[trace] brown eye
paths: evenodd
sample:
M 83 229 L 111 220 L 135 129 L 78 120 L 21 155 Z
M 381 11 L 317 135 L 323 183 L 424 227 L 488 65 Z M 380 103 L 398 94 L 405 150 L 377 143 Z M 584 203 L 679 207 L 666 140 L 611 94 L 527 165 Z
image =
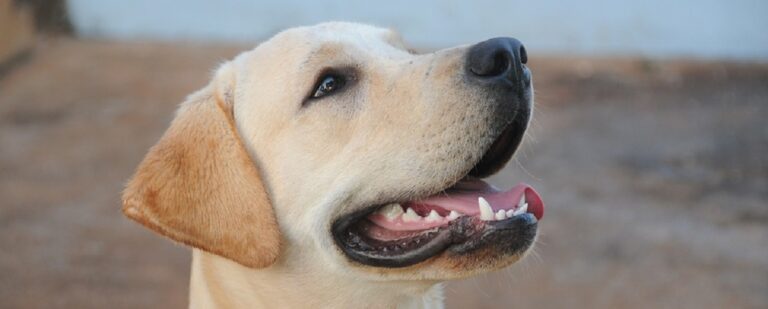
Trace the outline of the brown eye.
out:
M 312 96 L 312 98 L 319 98 L 330 94 L 341 89 L 345 86 L 346 82 L 345 78 L 339 75 L 329 74 L 330 75 L 325 75 L 320 79 Z

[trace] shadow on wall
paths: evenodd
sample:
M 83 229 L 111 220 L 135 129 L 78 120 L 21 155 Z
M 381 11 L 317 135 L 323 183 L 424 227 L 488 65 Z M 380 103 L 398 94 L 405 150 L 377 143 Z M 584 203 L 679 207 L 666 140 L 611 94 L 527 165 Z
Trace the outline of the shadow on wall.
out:
M 66 4 L 64 0 L 0 0 L 0 77 L 17 65 L 28 59 L 34 44 L 35 31 L 50 34 L 72 34 L 73 28 L 68 17 Z

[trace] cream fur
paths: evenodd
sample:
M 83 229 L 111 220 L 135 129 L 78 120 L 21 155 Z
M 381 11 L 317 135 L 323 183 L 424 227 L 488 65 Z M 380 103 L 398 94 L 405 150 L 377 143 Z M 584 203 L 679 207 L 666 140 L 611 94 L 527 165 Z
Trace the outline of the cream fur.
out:
M 173 239 L 194 247 L 190 293 L 191 308 L 442 308 L 442 281 L 476 274 L 513 264 L 520 256 L 497 258 L 491 251 L 482 256 L 454 258 L 439 256 L 414 266 L 397 269 L 372 268 L 352 263 L 336 248 L 329 229 L 336 216 L 389 200 L 435 193 L 462 177 L 482 155 L 481 146 L 492 142 L 487 123 L 491 117 L 485 93 L 465 84 L 459 74 L 467 47 L 463 46 L 420 55 L 405 51 L 398 35 L 389 30 L 351 23 L 330 23 L 287 30 L 221 66 L 211 84 L 185 102 L 168 132 L 144 161 L 123 195 L 126 215 Z M 342 67 L 356 71 L 355 80 L 344 92 L 305 104 L 305 100 L 322 69 Z M 181 147 L 199 156 L 192 161 L 194 173 L 179 173 L 180 161 L 165 148 Z

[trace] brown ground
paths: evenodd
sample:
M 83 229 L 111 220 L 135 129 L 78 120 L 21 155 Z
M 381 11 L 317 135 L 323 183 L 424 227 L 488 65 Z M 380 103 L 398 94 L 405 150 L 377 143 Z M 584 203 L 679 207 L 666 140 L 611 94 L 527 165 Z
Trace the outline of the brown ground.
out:
M 531 66 L 536 76 L 537 114 L 529 142 L 508 169 L 494 179 L 503 186 L 525 180 L 539 188 L 548 206 L 536 255 L 504 272 L 448 285 L 448 308 L 768 308 L 768 75 L 768 65 L 618 60 L 545 58 L 535 60 Z M 242 47 L 90 42 L 63 40 L 40 42 L 34 58 L 0 79 L 0 307 L 137 308 L 178 308 L 186 306 L 189 252 L 124 219 L 119 212 L 119 193 L 125 179 L 168 124 L 175 106 L 185 95 L 205 84 L 214 65 L 236 54 Z

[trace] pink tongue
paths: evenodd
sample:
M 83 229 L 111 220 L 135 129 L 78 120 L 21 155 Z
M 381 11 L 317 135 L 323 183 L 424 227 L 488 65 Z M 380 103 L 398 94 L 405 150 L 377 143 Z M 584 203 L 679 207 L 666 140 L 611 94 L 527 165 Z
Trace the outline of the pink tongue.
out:
M 494 211 L 516 209 L 523 194 L 525 194 L 525 199 L 528 206 L 527 212 L 532 214 L 539 220 L 543 217 L 544 207 L 542 200 L 537 192 L 527 184 L 522 183 L 513 187 L 506 191 L 499 191 L 490 186 L 486 185 L 481 189 L 475 190 L 459 191 L 434 195 L 424 200 L 418 201 L 413 203 L 432 205 L 438 206 L 447 210 L 453 210 L 463 214 L 476 216 L 479 215 L 478 198 L 482 197 L 488 201 Z
M 404 211 L 409 208 L 420 209 L 421 215 L 426 216 L 430 209 L 435 209 L 442 217 L 446 217 L 450 211 L 454 211 L 463 216 L 479 216 L 478 198 L 482 197 L 488 201 L 494 213 L 502 209 L 506 211 L 516 209 L 524 193 L 525 201 L 528 205 L 527 213 L 532 213 L 538 221 L 543 217 L 544 205 L 539 195 L 530 186 L 522 183 L 505 191 L 500 191 L 480 180 L 470 180 L 461 183 L 448 192 L 440 193 L 422 200 L 402 204 Z M 445 225 L 451 221 L 447 218 L 441 218 L 437 220 L 428 220 L 424 219 L 404 221 L 401 217 L 389 219 L 379 213 L 374 213 L 367 218 L 377 225 L 394 231 L 423 230 Z

